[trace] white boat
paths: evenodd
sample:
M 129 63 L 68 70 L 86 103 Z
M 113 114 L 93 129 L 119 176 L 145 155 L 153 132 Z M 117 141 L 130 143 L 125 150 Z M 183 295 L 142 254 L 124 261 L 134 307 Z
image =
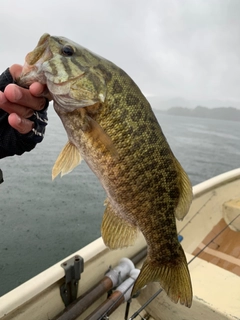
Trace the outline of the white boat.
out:
M 124 297 L 128 300 L 134 278 L 138 271 L 134 267 L 139 268 L 146 253 L 146 245 L 144 239 L 140 236 L 135 245 L 126 249 L 111 251 L 105 247 L 101 238 L 100 238 L 16 288 L 0 298 L 0 319 L 33 320 L 109 319 L 119 320 L 126 319 L 140 319 L 138 312 L 143 319 L 179 320 L 183 319 L 200 320 L 204 319 L 209 320 L 240 319 L 240 168 L 205 181 L 193 187 L 194 199 L 189 212 L 183 222 L 176 222 L 189 265 L 193 288 L 193 303 L 191 308 L 172 303 L 157 283 L 153 283 L 142 289 L 138 297 L 131 299 L 131 302 L 124 303 Z M 117 289 L 111 290 L 112 284 L 118 282 Z M 135 265 L 127 259 L 120 260 L 124 258 L 133 258 Z M 84 259 L 84 272 L 80 262 Z M 60 291 L 65 298 L 63 303 Z M 120 266 L 113 270 L 120 262 Z M 81 272 L 81 279 L 77 281 Z M 118 285 L 124 280 L 123 284 Z

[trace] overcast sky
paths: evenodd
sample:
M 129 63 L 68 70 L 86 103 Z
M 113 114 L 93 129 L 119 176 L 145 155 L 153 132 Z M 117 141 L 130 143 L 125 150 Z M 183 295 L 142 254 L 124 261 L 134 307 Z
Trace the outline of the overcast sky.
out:
M 27 0 L 8 0 L 0 3 L 0 35 L 1 39 L 0 62 L 1 71 L 13 63 L 23 63 L 26 54 L 35 47 L 41 35 L 46 32 L 52 35 L 64 36 L 111 60 L 126 71 L 134 80 L 145 94 L 165 98 L 181 97 L 187 99 L 211 99 L 240 101 L 240 0 L 86 0 L 43 0 L 39 1 Z

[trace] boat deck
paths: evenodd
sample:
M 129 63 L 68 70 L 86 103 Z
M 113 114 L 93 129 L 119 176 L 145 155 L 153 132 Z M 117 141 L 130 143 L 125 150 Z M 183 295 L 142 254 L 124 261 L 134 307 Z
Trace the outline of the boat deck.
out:
M 203 259 L 240 276 L 240 232 L 231 230 L 223 218 L 222 218 L 217 225 L 215 225 L 211 231 L 191 254 L 196 255 L 209 243 L 208 247 L 204 249 L 204 251 L 199 254 L 199 258 Z M 220 234 L 219 234 L 224 228 L 225 230 Z M 216 237 L 212 242 L 210 241 Z

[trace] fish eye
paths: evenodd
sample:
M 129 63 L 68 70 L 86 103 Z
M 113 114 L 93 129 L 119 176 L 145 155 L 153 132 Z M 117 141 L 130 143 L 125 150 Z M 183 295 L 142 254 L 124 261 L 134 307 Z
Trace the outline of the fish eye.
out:
M 66 56 L 72 56 L 74 53 L 74 49 L 69 45 L 65 45 L 67 46 L 63 46 L 61 50 L 63 55 Z

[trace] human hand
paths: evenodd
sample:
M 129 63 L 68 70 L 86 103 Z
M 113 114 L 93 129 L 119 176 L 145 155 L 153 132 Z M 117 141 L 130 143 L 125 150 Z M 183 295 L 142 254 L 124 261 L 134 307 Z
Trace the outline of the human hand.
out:
M 39 83 L 33 83 L 28 89 L 22 88 L 14 84 L 10 84 L 5 88 L 4 92 L 0 92 L 0 108 L 4 110 L 9 114 L 8 121 L 11 126 L 22 134 L 25 134 L 31 131 L 35 123 L 27 118 L 32 116 L 34 112 L 43 109 L 46 104 L 46 99 L 40 96 L 45 92 L 45 87 Z M 18 65 L 12 65 L 9 69 L 13 79 L 17 79 L 20 75 L 22 71 L 22 66 Z

